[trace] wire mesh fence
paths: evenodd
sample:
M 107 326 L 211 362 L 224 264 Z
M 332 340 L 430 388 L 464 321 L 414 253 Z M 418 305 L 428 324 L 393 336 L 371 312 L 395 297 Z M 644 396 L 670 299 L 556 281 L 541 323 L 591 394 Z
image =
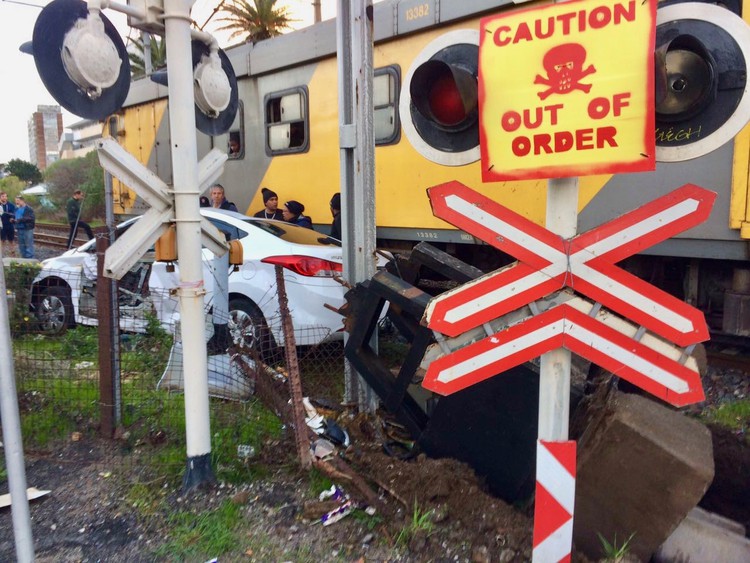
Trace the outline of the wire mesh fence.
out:
M 73 270 L 40 272 L 39 264 L 14 264 L 5 268 L 15 368 L 24 443 L 26 451 L 52 450 L 61 443 L 101 434 L 104 413 L 110 412 L 115 422 L 112 443 L 113 458 L 106 463 L 126 465 L 129 474 L 139 475 L 146 467 L 164 474 L 177 474 L 185 468 L 186 434 L 183 375 L 200 376 L 185 364 L 177 298 L 167 290 L 149 288 L 148 272 L 135 268 L 117 286 L 113 300 L 120 317 L 111 314 L 115 308 L 103 306 L 100 293 L 111 281 L 96 279 L 94 263 Z M 220 477 L 241 477 L 249 473 L 248 459 L 268 441 L 278 439 L 284 427 L 271 408 L 256 398 L 255 390 L 258 374 L 278 383 L 282 394 L 286 392 L 287 371 L 281 315 L 258 316 L 258 309 L 230 295 L 229 314 L 219 314 L 211 301 L 206 302 L 206 334 L 213 464 Z M 304 395 L 328 405 L 340 405 L 344 391 L 344 354 L 342 334 L 323 326 L 309 327 L 294 332 Z M 120 325 L 111 346 L 102 353 L 102 331 L 112 330 L 108 323 Z M 270 302 L 278 298 L 271 289 L 265 296 Z M 111 367 L 112 381 L 106 386 Z

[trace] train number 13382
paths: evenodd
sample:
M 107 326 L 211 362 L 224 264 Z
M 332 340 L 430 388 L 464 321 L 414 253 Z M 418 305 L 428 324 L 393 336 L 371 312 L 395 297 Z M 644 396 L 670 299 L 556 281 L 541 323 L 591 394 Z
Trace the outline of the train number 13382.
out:
M 418 5 L 413 7 L 406 10 L 405 15 L 407 21 L 413 21 L 425 17 L 429 16 L 430 9 L 430 5 L 427 3 L 422 3 Z

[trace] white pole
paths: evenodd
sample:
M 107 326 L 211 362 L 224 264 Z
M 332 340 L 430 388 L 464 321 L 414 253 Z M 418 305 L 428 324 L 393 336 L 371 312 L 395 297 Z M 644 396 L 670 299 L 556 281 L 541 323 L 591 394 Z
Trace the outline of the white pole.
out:
M 569 405 L 571 366 L 571 351 L 561 348 L 542 355 L 540 359 L 540 387 L 538 421 L 538 440 L 563 441 L 568 439 L 569 423 Z M 547 185 L 546 228 L 566 239 L 576 235 L 578 218 L 578 177 L 549 179 Z M 555 0 L 555 3 L 563 3 L 568 0 Z
M 548 441 L 563 441 L 568 439 L 569 423 L 569 408 L 571 365 L 571 352 L 563 347 L 541 355 L 540 364 L 539 413 L 538 418 L 538 439 Z M 548 180 L 546 212 L 546 228 L 566 239 L 575 236 L 577 229 L 578 191 L 578 177 Z
M 180 280 L 178 291 L 181 316 L 181 334 L 183 345 L 187 454 L 187 466 L 182 488 L 188 489 L 215 479 L 211 465 L 210 420 L 208 390 L 206 345 L 204 331 L 205 316 L 203 300 L 204 288 L 201 255 L 202 246 L 200 220 L 197 152 L 193 87 L 193 72 L 191 51 L 190 12 L 193 0 L 165 0 L 165 36 L 168 60 L 169 108 L 176 225 Z
M 17 562 L 26 563 L 34 560 L 34 550 L 29 507 L 26 491 L 26 480 L 17 393 L 15 382 L 12 345 L 10 331 L 5 277 L 0 254 L 0 403 L 0 420 L 2 424 L 6 464 L 12 507 L 12 519 L 16 550 Z

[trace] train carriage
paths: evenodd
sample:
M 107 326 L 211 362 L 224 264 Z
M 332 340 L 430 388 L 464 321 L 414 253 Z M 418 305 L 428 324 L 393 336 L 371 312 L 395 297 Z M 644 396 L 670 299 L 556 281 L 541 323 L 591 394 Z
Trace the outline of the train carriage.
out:
M 480 18 L 519 7 L 509 0 L 386 0 L 374 5 L 374 67 L 376 220 L 379 245 L 407 250 L 419 240 L 435 243 L 486 269 L 486 245 L 433 216 L 425 188 L 454 179 L 540 224 L 544 224 L 547 182 L 543 180 L 483 183 L 479 164 L 479 139 L 476 108 L 455 106 L 456 86 L 445 81 L 431 61 L 476 78 Z M 279 194 L 280 202 L 294 199 L 303 202 L 317 229 L 326 232 L 331 219 L 328 203 L 332 194 L 340 190 L 338 101 L 335 22 L 331 20 L 253 45 L 241 45 L 225 50 L 238 78 L 239 113 L 227 134 L 213 136 L 198 133 L 199 157 L 215 147 L 228 151 L 229 141 L 239 142 L 240 151 L 229 156 L 221 181 L 230 199 L 249 215 L 263 208 L 260 189 L 267 186 Z M 679 162 L 659 162 L 654 172 L 580 177 L 578 232 L 583 232 L 690 182 L 718 193 L 709 221 L 627 260 L 626 268 L 705 310 L 713 331 L 750 335 L 750 268 L 748 246 L 748 179 L 750 168 L 750 129 L 745 127 L 738 135 L 707 154 Z M 721 128 L 728 109 L 746 102 L 745 45 L 736 45 L 728 61 L 706 53 L 715 42 L 728 41 L 720 24 L 690 24 L 697 4 L 665 1 L 658 8 L 680 3 L 687 23 L 683 32 L 693 40 L 674 44 L 672 54 L 687 76 L 690 70 L 704 68 L 735 81 L 728 98 L 707 95 L 709 84 L 692 85 L 692 90 L 673 92 L 672 107 L 657 108 L 657 146 L 690 146 L 685 132 Z M 110 120 L 109 133 L 166 181 L 172 181 L 166 88 L 146 78 L 133 82 L 124 108 Z M 146 210 L 133 191 L 115 181 L 115 212 L 126 217 Z M 734 18 L 745 17 L 741 0 L 711 7 Z

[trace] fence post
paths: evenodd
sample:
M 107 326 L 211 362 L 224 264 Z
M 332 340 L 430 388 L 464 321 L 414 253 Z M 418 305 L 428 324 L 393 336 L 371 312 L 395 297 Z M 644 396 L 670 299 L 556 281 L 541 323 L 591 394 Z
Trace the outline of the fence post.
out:
M 115 382 L 116 367 L 119 356 L 119 336 L 116 341 L 114 337 L 119 335 L 119 327 L 115 324 L 118 320 L 117 302 L 113 298 L 113 286 L 116 282 L 105 277 L 103 273 L 105 253 L 110 244 L 108 236 L 99 236 L 96 241 L 97 263 L 97 276 L 96 293 L 98 324 L 99 354 L 100 432 L 103 437 L 110 439 L 114 436 L 114 432 L 116 425 L 117 400 L 119 396 Z
M 303 469 L 308 469 L 312 462 L 303 405 L 303 397 L 293 324 L 288 306 L 288 301 L 282 267 L 276 265 L 275 270 L 280 311 L 284 336 L 284 344 L 292 407 L 292 417 L 294 424 L 295 442 L 297 446 L 300 464 Z

